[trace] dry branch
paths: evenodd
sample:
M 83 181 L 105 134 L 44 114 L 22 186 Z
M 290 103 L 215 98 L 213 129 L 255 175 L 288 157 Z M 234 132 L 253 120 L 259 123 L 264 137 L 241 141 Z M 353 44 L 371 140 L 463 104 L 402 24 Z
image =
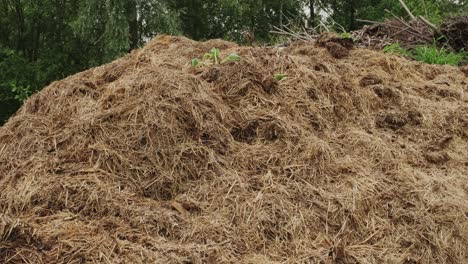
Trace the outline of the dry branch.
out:
M 436 33 L 442 34 L 441 33 L 438 27 L 436 26 L 432 23 L 422 16 L 418 16 L 418 20 L 419 19 L 428 26 Z
M 413 14 L 409 9 L 403 0 L 399 0 L 400 3 L 405 10 L 412 20 L 415 20 L 416 18 Z

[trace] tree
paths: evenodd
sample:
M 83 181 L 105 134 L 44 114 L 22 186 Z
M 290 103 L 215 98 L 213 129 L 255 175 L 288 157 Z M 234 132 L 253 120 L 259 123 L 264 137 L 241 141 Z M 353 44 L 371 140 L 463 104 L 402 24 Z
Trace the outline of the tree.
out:
M 170 8 L 166 1 L 160 0 L 88 0 L 81 2 L 78 18 L 75 24 L 75 29 L 80 35 L 81 39 L 86 40 L 87 48 L 95 52 L 94 57 L 97 58 L 96 64 L 108 61 L 120 56 L 140 46 L 157 33 L 170 33 L 175 34 L 179 33 L 178 13 Z
M 50 81 L 58 79 L 85 68 L 84 64 L 86 60 L 79 51 L 79 40 L 73 35 L 69 24 L 74 17 L 74 12 L 77 3 L 63 0 L 46 0 L 42 1 L 34 0 L 1 0 L 0 6 L 0 104 L 7 102 L 7 107 L 0 107 L 0 116 L 5 116 L 5 113 L 11 113 L 28 94 L 41 88 Z M 11 103 L 16 97 L 17 103 Z
M 288 17 L 294 18 L 303 17 L 303 0 L 264 0 L 260 1 L 240 0 L 176 0 L 176 8 L 181 10 L 181 15 L 183 34 L 195 39 L 222 38 L 239 41 L 241 40 L 241 31 L 246 30 L 253 31 L 258 41 L 268 41 L 272 38 L 269 32 L 273 26 L 279 26 L 286 21 Z
M 0 0 L 0 80 L 0 124 L 3 120 L 2 116 L 7 116 L 18 107 L 24 96 L 38 90 L 53 81 L 83 70 L 112 60 L 138 47 L 158 33 L 168 33 L 177 34 L 179 30 L 179 19 L 178 12 L 170 8 L 171 1 L 166 0 L 15 0 Z M 3 107 L 7 102 L 9 107 Z M 18 103 L 12 103 L 14 99 Z

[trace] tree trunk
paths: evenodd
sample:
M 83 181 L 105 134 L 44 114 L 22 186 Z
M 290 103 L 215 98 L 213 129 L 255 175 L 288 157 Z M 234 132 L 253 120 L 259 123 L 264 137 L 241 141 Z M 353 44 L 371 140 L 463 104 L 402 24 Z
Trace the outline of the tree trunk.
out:
M 41 30 L 39 25 L 35 27 L 33 39 L 33 45 L 32 50 L 33 48 L 32 57 L 32 61 L 37 61 L 38 59 L 39 52 L 40 46 L 40 42 Z
M 355 0 L 349 0 L 349 16 L 348 27 L 348 31 L 351 31 L 355 29 L 355 21 L 356 9 Z
M 315 0 L 310 0 L 309 3 L 310 16 L 309 17 L 309 26 L 310 28 L 314 28 L 316 23 L 315 24 L 316 17 L 314 5 L 315 5 Z
M 24 34 L 25 30 L 24 19 L 23 7 L 21 5 L 20 1 L 15 1 L 14 6 L 15 11 L 16 15 L 18 29 L 17 46 L 17 51 L 22 51 L 24 55 L 26 52 L 24 44 Z
M 284 5 L 281 1 L 280 8 L 280 12 L 279 16 L 280 15 L 279 19 L 281 20 L 279 20 L 280 28 L 284 27 L 283 26 L 283 5 Z
M 130 45 L 130 49 L 132 50 L 138 47 L 140 42 L 139 37 L 139 29 L 138 22 L 137 5 L 136 0 L 129 0 L 127 3 L 127 17 L 129 28 Z

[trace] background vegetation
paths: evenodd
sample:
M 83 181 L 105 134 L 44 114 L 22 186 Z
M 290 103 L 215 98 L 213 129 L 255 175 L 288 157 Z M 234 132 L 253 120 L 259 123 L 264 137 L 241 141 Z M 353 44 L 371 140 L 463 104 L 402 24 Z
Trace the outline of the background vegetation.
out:
M 215 38 L 222 38 L 241 42 L 246 40 L 244 32 L 253 33 L 257 42 L 270 42 L 274 38 L 269 32 L 273 26 L 279 26 L 292 19 L 301 25 L 316 26 L 320 20 L 324 23 L 333 20 L 348 32 L 361 26 L 356 18 L 379 21 L 388 16 L 387 9 L 397 15 L 406 15 L 396 0 L 207 0 L 0 0 L 0 124 L 16 111 L 23 101 L 31 94 L 53 81 L 94 66 L 108 62 L 142 45 L 158 33 L 181 34 L 197 40 Z M 466 1 L 454 0 L 405 0 L 416 15 L 424 15 L 436 23 L 440 22 L 444 14 L 466 10 L 468 5 Z

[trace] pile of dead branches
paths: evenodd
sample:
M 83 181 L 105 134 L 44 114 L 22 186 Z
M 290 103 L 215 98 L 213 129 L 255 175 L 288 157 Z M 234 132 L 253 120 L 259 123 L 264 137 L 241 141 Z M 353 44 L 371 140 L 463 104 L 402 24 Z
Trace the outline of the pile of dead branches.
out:
M 443 35 L 447 40 L 452 48 L 457 51 L 468 51 L 468 14 L 465 15 L 453 17 L 449 19 L 444 23 L 440 26 L 440 30 Z
M 389 45 L 397 43 L 403 48 L 410 49 L 420 45 L 429 45 L 436 44 L 458 52 L 468 50 L 468 15 L 463 15 L 450 18 L 444 23 L 439 26 L 434 25 L 426 18 L 422 16 L 415 16 L 409 9 L 402 0 L 399 2 L 408 14 L 409 20 L 399 17 L 387 10 L 385 11 L 393 17 L 382 22 L 358 19 L 357 21 L 370 24 L 358 30 L 351 32 L 350 36 L 354 41 L 357 47 L 367 48 L 380 50 Z M 333 21 L 332 26 L 328 26 L 321 23 L 314 29 L 304 29 L 300 32 L 291 30 L 287 25 L 280 28 L 276 27 L 270 32 L 276 34 L 288 37 L 290 41 L 286 43 L 296 40 L 316 42 L 322 32 L 329 31 L 333 28 L 337 28 L 346 31 L 340 25 Z
M 375 23 L 372 25 L 363 27 L 362 29 L 352 32 L 353 39 L 355 40 L 357 46 L 375 49 L 381 49 L 388 45 L 395 43 L 399 43 L 403 48 L 412 48 L 416 46 L 433 43 L 434 33 L 427 24 L 419 20 L 406 21 L 399 18 L 390 19 L 380 23 Z

